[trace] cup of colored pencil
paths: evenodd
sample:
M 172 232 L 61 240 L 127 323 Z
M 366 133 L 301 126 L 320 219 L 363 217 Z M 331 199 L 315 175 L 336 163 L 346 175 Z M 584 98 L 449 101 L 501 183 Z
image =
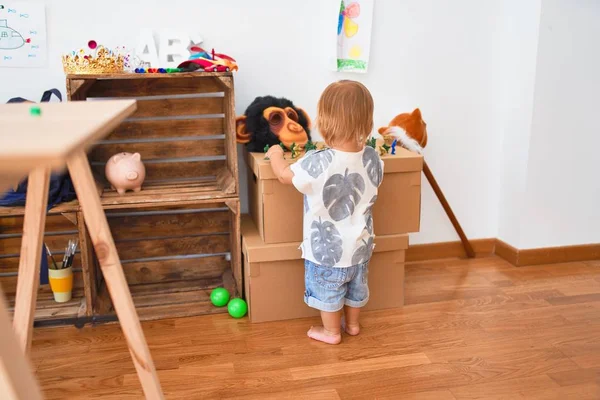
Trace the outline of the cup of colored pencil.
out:
M 51 260 L 48 270 L 50 287 L 52 289 L 55 301 L 60 303 L 70 301 L 72 297 L 73 277 L 72 265 L 78 244 L 77 240 L 73 241 L 69 240 L 61 263 L 57 264 L 52 254 L 47 246 L 45 246 L 47 253 Z

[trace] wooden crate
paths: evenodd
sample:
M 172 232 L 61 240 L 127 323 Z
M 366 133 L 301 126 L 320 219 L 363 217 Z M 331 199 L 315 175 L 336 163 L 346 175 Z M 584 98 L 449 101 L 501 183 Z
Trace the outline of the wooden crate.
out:
M 89 258 L 85 251 L 78 250 L 73 263 L 74 285 L 72 300 L 64 303 L 58 303 L 54 301 L 49 285 L 41 285 L 38 294 L 34 321 L 38 323 L 56 320 L 72 320 L 92 315 L 91 298 L 89 302 L 86 295 L 89 290 L 86 286 L 86 282 L 89 283 L 87 271 L 82 260 Z M 11 312 L 14 310 L 23 225 L 23 207 L 0 207 L 0 284 L 7 298 Z M 57 262 L 60 262 L 69 239 L 81 238 L 74 203 L 62 205 L 54 209 L 47 215 L 44 241 L 54 255 Z
M 233 76 L 229 73 L 199 73 L 158 74 L 72 75 L 67 76 L 68 98 L 72 101 L 99 101 L 115 98 L 136 98 L 137 111 L 121 124 L 105 139 L 89 150 L 90 163 L 98 180 L 104 188 L 101 198 L 139 315 L 143 320 L 226 311 L 212 307 L 209 300 L 209 290 L 222 285 L 235 294 L 242 294 L 238 171 L 236 142 Z M 146 178 L 141 192 L 118 195 L 107 183 L 104 176 L 106 161 L 118 152 L 139 152 L 146 167 Z M 110 316 L 112 305 L 101 275 L 96 273 L 97 286 L 90 284 L 90 300 L 96 316 Z M 91 273 L 98 271 L 90 266 Z M 224 257 L 230 253 L 230 260 Z
M 113 155 L 120 152 L 139 152 L 146 167 L 146 178 L 143 192 L 119 197 L 107 184 L 102 200 L 105 206 L 120 206 L 146 202 L 157 203 L 189 201 L 234 197 L 238 196 L 238 170 L 236 145 L 233 76 L 229 73 L 179 73 L 170 74 L 68 75 L 67 80 L 68 99 L 74 100 L 100 101 L 113 98 L 135 98 L 137 102 L 137 112 L 116 128 L 112 134 L 92 148 L 89 157 L 93 169 L 98 177 L 103 178 L 106 161 Z
M 224 311 L 209 306 L 208 294 L 210 289 L 219 286 L 227 287 L 234 294 L 242 294 L 239 196 L 233 77 L 231 73 L 181 73 L 163 74 L 67 75 L 67 94 L 70 101 L 100 101 L 113 98 L 136 98 L 138 107 L 136 113 L 113 130 L 112 134 L 89 149 L 89 160 L 95 173 L 103 207 L 109 216 L 109 222 L 138 311 L 143 320 Z M 78 236 L 81 244 L 75 263 L 75 288 L 73 301 L 63 304 L 55 303 L 48 287 L 40 288 L 35 321 L 74 322 L 111 315 L 111 304 L 78 202 L 57 205 L 49 214 L 45 239 L 52 251 L 59 256 L 69 238 Z M 23 207 L 0 208 L 0 283 L 13 305 L 16 286 L 22 224 Z M 104 172 L 106 162 L 113 154 L 124 151 L 141 153 L 146 169 L 146 178 L 142 191 L 119 196 L 106 182 Z M 223 259 L 226 253 L 231 255 L 231 261 Z
M 204 202 L 166 207 L 130 208 L 107 211 L 107 217 L 137 310 L 142 320 L 225 312 L 225 308 L 215 308 L 209 301 L 210 291 L 216 287 L 226 287 L 232 295 L 241 295 L 242 276 L 239 260 L 240 249 L 239 230 L 239 200 Z M 102 283 L 95 312 L 99 315 L 111 314 L 112 309 L 107 290 Z

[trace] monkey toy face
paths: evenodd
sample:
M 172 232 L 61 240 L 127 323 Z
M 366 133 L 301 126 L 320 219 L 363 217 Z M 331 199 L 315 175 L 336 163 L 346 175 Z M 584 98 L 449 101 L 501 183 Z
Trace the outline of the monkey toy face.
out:
M 290 100 L 283 98 L 276 98 L 272 96 L 256 97 L 247 109 L 244 115 L 237 117 L 236 122 L 236 134 L 237 142 L 245 144 L 249 152 L 263 152 L 266 145 L 272 146 L 281 143 L 289 150 L 294 142 L 297 146 L 304 146 L 310 139 L 311 120 L 303 109 L 296 107 Z

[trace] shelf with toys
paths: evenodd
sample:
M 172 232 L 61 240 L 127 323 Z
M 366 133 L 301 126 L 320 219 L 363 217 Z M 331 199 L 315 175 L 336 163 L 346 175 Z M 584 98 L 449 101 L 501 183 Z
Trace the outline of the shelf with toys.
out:
M 89 159 L 135 305 L 142 320 L 228 311 L 211 305 L 209 295 L 214 288 L 225 288 L 234 297 L 242 295 L 239 186 L 235 131 L 234 80 L 231 71 L 212 71 L 219 62 L 217 54 L 213 54 L 214 64 L 198 59 L 186 67 L 174 70 L 149 68 L 134 61 L 124 50 L 110 50 L 91 41 L 87 49 L 64 55 L 63 61 L 69 101 L 99 101 L 116 98 L 136 98 L 137 110 L 107 137 L 88 150 Z M 56 205 L 49 211 L 46 241 L 52 253 L 60 255 L 63 242 L 77 237 L 81 245 L 73 263 L 74 290 L 70 302 L 56 303 L 52 298 L 52 293 L 44 284 L 39 294 L 35 320 L 39 323 L 81 323 L 114 319 L 114 313 L 77 200 Z M 5 207 L 0 210 L 0 247 L 0 283 L 10 289 L 17 280 L 18 252 L 24 207 Z M 229 68 L 235 71 L 234 60 L 229 57 Z M 10 303 L 12 292 L 7 290 Z
M 89 159 L 97 180 L 104 189 L 101 197 L 138 313 L 142 319 L 195 315 L 223 311 L 210 305 L 209 292 L 216 287 L 224 287 L 235 296 L 242 293 L 239 228 L 240 214 L 237 154 L 235 131 L 234 80 L 231 72 L 213 72 L 199 65 L 198 60 L 171 70 L 164 68 L 150 68 L 130 60 L 127 55 L 98 48 L 93 54 L 77 57 L 81 52 L 63 58 L 67 82 L 67 98 L 72 101 L 101 101 L 108 98 L 136 98 L 137 111 L 89 151 Z M 95 315 L 109 316 L 113 313 L 105 284 L 98 278 L 97 296 L 93 306 Z

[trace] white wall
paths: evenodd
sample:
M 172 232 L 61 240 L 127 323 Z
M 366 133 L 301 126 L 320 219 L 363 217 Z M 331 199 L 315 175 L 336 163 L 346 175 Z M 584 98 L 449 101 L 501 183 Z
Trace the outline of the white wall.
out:
M 358 79 L 368 86 L 375 98 L 375 127 L 385 125 L 396 114 L 420 107 L 428 124 L 430 138 L 425 156 L 469 238 L 497 237 L 499 233 L 518 242 L 524 228 L 507 222 L 530 212 L 518 200 L 526 192 L 532 203 L 549 188 L 546 181 L 537 177 L 546 173 L 545 165 L 527 167 L 530 152 L 537 159 L 555 150 L 528 148 L 525 139 L 531 131 L 532 146 L 540 141 L 546 143 L 542 135 L 550 128 L 558 132 L 559 120 L 549 127 L 541 125 L 538 116 L 545 108 L 557 118 L 568 102 L 567 98 L 533 106 L 533 88 L 540 0 L 495 2 L 460 0 L 449 2 L 433 0 L 376 0 L 370 69 L 367 75 L 333 73 L 327 68 L 334 48 L 328 46 L 336 24 L 334 14 L 339 0 L 282 1 L 278 0 L 174 0 L 170 2 L 146 0 L 142 8 L 132 1 L 106 0 L 102 2 L 66 0 L 46 0 L 50 65 L 44 69 L 0 69 L 0 103 L 15 95 L 36 99 L 46 87 L 57 86 L 64 91 L 64 78 L 60 61 L 61 54 L 84 46 L 90 38 L 110 46 L 134 46 L 141 29 L 177 28 L 205 36 L 205 47 L 214 47 L 235 57 L 241 68 L 235 75 L 237 112 L 241 114 L 254 97 L 267 94 L 288 97 L 314 116 L 319 95 L 328 83 L 343 78 Z M 411 237 L 412 243 L 458 240 L 441 207 L 424 178 L 421 232 Z M 546 82 L 561 70 L 549 65 L 535 83 Z M 564 199 L 549 203 L 553 212 L 561 210 L 565 203 Z M 577 125 L 590 133 L 594 128 L 591 122 Z M 570 106 L 565 114 L 586 118 Z M 540 182 L 529 190 L 526 184 L 530 177 Z M 542 239 L 552 243 L 563 235 L 557 231 L 555 236 Z M 533 132 L 529 127 L 534 109 L 536 117 Z M 565 228 L 577 230 L 578 219 Z M 562 173 L 563 185 L 573 185 Z M 572 94 L 565 83 L 562 94 Z M 588 239 L 589 234 L 568 239 Z M 587 76 L 593 78 L 591 70 L 586 67 Z M 553 37 L 543 37 L 542 44 Z
M 520 247 L 530 248 L 600 242 L 600 134 L 600 125 L 597 118 L 600 106 L 600 2 L 593 0 L 542 0 L 542 6 L 534 105 L 527 175 L 527 184 Z
M 47 10 L 50 64 L 47 69 L 27 70 L 1 70 L 0 102 L 17 95 L 37 98 L 43 89 L 50 86 L 65 87 L 59 55 L 82 46 L 91 38 L 110 46 L 134 45 L 141 28 L 179 28 L 190 32 L 197 31 L 204 35 L 206 47 L 215 47 L 234 56 L 239 61 L 240 71 L 235 75 L 237 112 L 241 114 L 255 96 L 267 94 L 288 97 L 314 115 L 318 96 L 328 83 L 341 78 L 351 78 L 363 81 L 371 91 L 376 102 L 375 126 L 384 125 L 398 113 L 421 107 L 429 127 L 430 140 L 427 151 L 428 162 L 469 236 L 474 237 L 494 237 L 497 229 L 497 184 L 492 177 L 497 175 L 499 137 L 489 136 L 492 98 L 490 90 L 491 48 L 494 9 L 487 2 L 464 0 L 457 2 L 376 0 L 370 69 L 367 75 L 343 75 L 329 71 L 327 63 L 335 49 L 328 47 L 326 37 L 335 33 L 336 21 L 329 11 L 337 9 L 338 0 L 312 0 L 304 2 L 271 0 L 250 1 L 242 0 L 213 1 L 181 0 L 168 2 L 147 0 L 142 8 L 129 1 L 106 0 L 100 3 L 69 0 L 49 0 Z M 457 237 L 428 185 L 423 183 L 422 232 L 414 236 L 413 243 L 453 240 Z
M 499 7 L 498 13 L 499 19 L 494 43 L 495 69 L 494 73 L 496 122 L 494 126 L 494 132 L 503 138 L 500 163 L 500 183 L 498 201 L 498 238 L 517 247 L 521 244 L 521 223 L 524 211 L 524 198 L 526 189 L 532 116 L 533 112 L 539 25 L 541 0 L 532 0 L 525 2 L 521 0 L 505 0 L 497 3 Z

